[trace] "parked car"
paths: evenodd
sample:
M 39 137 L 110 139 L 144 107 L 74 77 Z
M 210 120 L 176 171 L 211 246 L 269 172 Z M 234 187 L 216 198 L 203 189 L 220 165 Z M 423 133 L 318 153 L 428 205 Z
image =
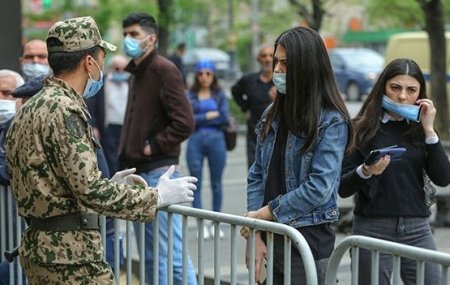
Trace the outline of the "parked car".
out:
M 225 78 L 229 76 L 230 68 L 230 55 L 224 51 L 219 49 L 213 48 L 194 48 L 187 51 L 183 58 L 184 67 L 187 74 L 195 72 L 195 67 L 196 63 L 200 60 L 210 60 L 215 63 L 216 73 L 219 78 Z
M 358 101 L 362 100 L 363 96 L 369 93 L 384 66 L 384 59 L 382 55 L 373 50 L 366 48 L 334 48 L 329 53 L 331 63 L 336 81 L 340 91 L 346 95 L 347 100 L 352 101 Z

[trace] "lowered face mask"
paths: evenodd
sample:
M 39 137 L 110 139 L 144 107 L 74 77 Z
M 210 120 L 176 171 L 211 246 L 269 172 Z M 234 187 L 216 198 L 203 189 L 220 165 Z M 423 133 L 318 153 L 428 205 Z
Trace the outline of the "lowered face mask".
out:
M 14 116 L 16 112 L 16 100 L 0 99 L 0 125 L 4 124 Z
M 284 94 L 286 94 L 286 73 L 273 73 L 273 80 L 272 80 L 275 86 L 279 93 Z
M 420 122 L 421 113 L 421 109 L 419 105 L 404 104 L 398 103 L 392 100 L 388 97 L 385 95 L 383 95 L 382 102 L 382 107 L 388 111 L 392 112 L 406 119 L 417 122 Z
M 22 68 L 23 70 L 24 75 L 28 78 L 26 79 L 31 79 L 36 77 L 44 75 L 45 76 L 49 74 L 50 72 L 50 67 L 47 65 L 42 64 L 38 63 L 25 63 Z
M 83 95 L 82 95 L 84 99 L 87 99 L 97 94 L 98 92 L 102 87 L 104 82 L 103 81 L 103 73 L 101 69 L 100 69 L 98 65 L 94 60 L 94 62 L 96 66 L 100 72 L 100 77 L 98 81 L 94 80 L 90 74 L 89 72 L 88 74 L 89 78 L 88 79 Z

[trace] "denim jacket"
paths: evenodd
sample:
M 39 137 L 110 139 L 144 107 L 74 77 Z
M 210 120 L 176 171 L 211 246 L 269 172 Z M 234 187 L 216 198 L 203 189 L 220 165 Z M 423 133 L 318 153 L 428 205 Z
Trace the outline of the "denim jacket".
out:
M 341 166 L 348 138 L 348 123 L 343 116 L 336 111 L 323 108 L 321 112 L 317 139 L 312 149 L 306 153 L 299 152 L 305 141 L 306 137 L 297 137 L 289 131 L 286 144 L 285 162 L 286 194 L 279 196 L 268 203 L 272 211 L 275 221 L 297 228 L 307 226 L 336 221 L 339 215 L 337 204 L 337 193 L 340 181 Z M 272 123 L 272 127 L 265 139 L 261 138 L 262 130 L 266 120 L 264 115 L 256 127 L 257 139 L 255 161 L 249 171 L 247 193 L 247 205 L 248 211 L 255 211 L 263 206 L 265 186 L 279 124 L 277 120 Z

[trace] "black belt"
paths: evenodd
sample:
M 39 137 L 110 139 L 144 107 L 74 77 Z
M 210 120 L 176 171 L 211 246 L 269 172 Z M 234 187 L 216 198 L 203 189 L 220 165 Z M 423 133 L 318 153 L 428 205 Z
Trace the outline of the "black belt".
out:
M 55 231 L 60 232 L 82 230 L 100 230 L 99 214 L 93 213 L 74 213 L 72 214 L 62 215 L 43 219 L 39 218 L 30 218 L 30 223 L 29 227 L 36 230 L 43 231 Z

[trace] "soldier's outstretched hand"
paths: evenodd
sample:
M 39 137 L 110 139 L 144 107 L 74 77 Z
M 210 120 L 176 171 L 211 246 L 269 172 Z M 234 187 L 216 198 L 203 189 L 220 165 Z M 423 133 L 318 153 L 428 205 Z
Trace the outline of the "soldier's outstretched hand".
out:
M 193 196 L 195 191 L 198 187 L 193 183 L 196 183 L 198 179 L 192 176 L 188 176 L 172 179 L 170 178 L 173 174 L 175 170 L 175 166 L 173 164 L 168 170 L 168 171 L 161 176 L 156 187 L 158 190 L 158 198 L 157 207 L 160 208 L 175 204 L 187 202 L 191 202 L 194 200 Z
M 111 181 L 113 181 L 117 183 L 128 185 L 140 184 L 146 186 L 148 186 L 147 182 L 140 176 L 135 174 L 136 168 L 130 168 L 132 169 L 128 169 L 121 171 L 116 172 L 112 178 L 111 177 Z

